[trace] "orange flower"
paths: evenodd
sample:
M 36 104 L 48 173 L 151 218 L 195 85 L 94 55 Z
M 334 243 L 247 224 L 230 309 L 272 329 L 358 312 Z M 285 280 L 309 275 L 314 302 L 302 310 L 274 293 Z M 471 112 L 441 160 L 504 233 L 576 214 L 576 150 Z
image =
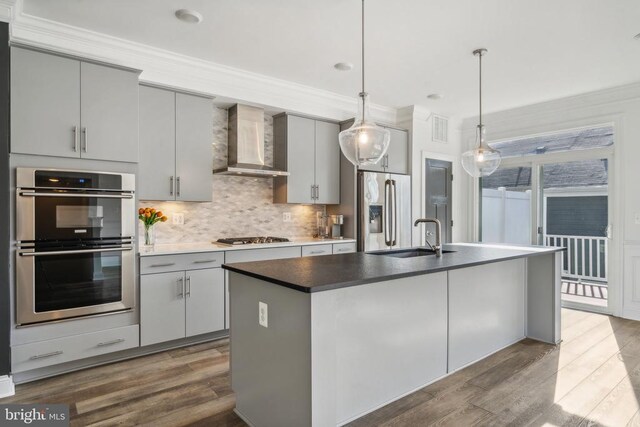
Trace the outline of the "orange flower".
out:
M 144 214 L 145 210 L 142 208 L 141 207 L 138 211 L 139 215 L 140 215 Z
M 166 222 L 168 219 L 168 217 L 166 216 L 162 216 L 161 219 L 162 222 Z
M 145 212 L 145 214 L 144 214 L 146 218 L 150 218 L 151 217 L 151 213 L 149 212 Z
M 164 214 L 160 211 L 157 211 L 156 213 L 157 217 L 162 217 L 163 215 Z
M 154 214 L 156 212 L 155 208 L 151 208 L 150 211 L 151 214 Z

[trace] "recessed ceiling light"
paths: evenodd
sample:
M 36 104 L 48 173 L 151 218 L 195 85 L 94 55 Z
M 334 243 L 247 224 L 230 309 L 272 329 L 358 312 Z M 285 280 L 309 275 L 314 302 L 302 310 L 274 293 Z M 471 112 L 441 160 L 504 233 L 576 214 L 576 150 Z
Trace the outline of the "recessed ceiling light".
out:
M 182 21 L 189 23 L 199 23 L 203 20 L 203 16 L 198 12 L 193 10 L 185 9 L 180 9 L 175 12 L 175 16 Z
M 339 62 L 334 65 L 334 68 L 340 71 L 349 71 L 353 69 L 353 64 L 348 62 Z
M 443 98 L 444 96 L 441 94 L 437 93 L 433 93 L 428 95 L 427 94 L 427 98 L 433 100 L 439 100 Z

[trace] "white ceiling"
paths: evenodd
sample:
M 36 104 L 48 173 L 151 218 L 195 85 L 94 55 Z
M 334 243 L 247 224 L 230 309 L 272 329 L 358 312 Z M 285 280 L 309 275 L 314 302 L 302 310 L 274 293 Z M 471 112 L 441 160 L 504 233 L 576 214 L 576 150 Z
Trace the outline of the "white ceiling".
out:
M 485 58 L 485 109 L 490 112 L 634 82 L 640 80 L 640 41 L 633 38 L 640 30 L 640 2 L 636 0 L 367 0 L 367 89 L 374 103 L 395 107 L 419 104 L 441 113 L 464 117 L 477 114 L 477 61 L 470 52 L 477 47 L 487 47 L 490 53 Z M 218 63 L 355 97 L 359 89 L 359 0 L 23 0 L 25 13 L 208 60 Z M 174 17 L 175 9 L 194 8 L 204 16 L 204 21 L 197 25 L 183 23 Z M 355 63 L 353 72 L 334 71 L 333 64 L 342 61 Z M 425 97 L 433 92 L 445 95 L 443 100 L 431 101 Z

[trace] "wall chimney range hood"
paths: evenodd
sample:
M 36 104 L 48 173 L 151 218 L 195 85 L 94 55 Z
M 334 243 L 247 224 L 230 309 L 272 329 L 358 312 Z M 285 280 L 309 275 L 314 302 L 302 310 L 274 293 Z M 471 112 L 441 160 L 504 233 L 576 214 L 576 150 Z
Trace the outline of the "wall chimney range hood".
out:
M 260 108 L 237 104 L 228 110 L 228 167 L 213 170 L 214 174 L 260 177 L 267 177 L 288 176 L 290 172 L 276 170 L 269 166 L 265 165 L 264 128 L 264 110 Z

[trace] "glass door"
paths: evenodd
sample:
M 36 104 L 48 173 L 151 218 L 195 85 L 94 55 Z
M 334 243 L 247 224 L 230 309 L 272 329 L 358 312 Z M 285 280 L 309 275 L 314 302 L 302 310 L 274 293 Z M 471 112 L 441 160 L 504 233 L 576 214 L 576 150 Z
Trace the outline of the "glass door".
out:
M 580 308 L 608 308 L 609 254 L 610 237 L 609 192 L 609 168 L 611 163 L 607 157 L 590 159 L 552 163 L 544 163 L 540 165 L 540 181 L 538 227 L 539 244 L 549 246 L 564 247 L 562 271 L 562 305 Z

